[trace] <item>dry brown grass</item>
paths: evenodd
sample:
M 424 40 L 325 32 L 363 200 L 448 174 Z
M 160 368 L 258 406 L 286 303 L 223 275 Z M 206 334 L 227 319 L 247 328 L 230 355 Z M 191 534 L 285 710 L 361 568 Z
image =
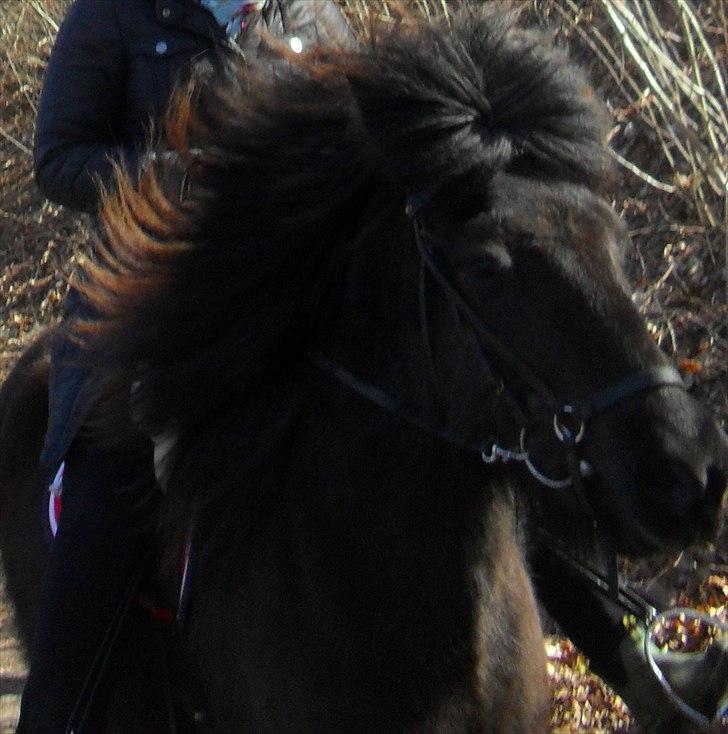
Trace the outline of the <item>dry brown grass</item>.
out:
M 623 187 L 615 203 L 630 225 L 633 245 L 630 268 L 636 287 L 635 299 L 658 343 L 676 360 L 699 394 L 708 401 L 725 422 L 728 417 L 728 310 L 727 306 L 728 212 L 728 110 L 726 106 L 728 31 L 725 0 L 703 0 L 699 4 L 683 0 L 544 0 L 538 3 L 544 15 L 559 25 L 559 32 L 592 70 L 596 83 L 614 115 L 611 142 L 616 160 L 623 170 Z
M 633 243 L 628 265 L 636 286 L 635 298 L 656 340 L 675 358 L 696 390 L 724 420 L 728 419 L 728 332 L 727 283 L 728 236 L 726 82 L 728 31 L 726 0 L 529 0 L 523 10 L 534 21 L 552 29 L 592 71 L 592 76 L 614 115 L 611 142 L 625 177 L 615 204 L 630 226 Z M 32 183 L 33 125 L 42 78 L 58 25 L 70 0 L 0 0 L 0 376 L 38 327 L 56 317 L 74 252 L 83 247 L 88 235 L 88 220 L 44 201 Z M 552 655 L 560 698 L 554 713 L 554 732 L 600 731 L 596 722 L 612 721 L 603 731 L 625 730 L 630 721 L 628 713 L 582 668 L 584 663 L 569 653 L 566 667 Z M 353 25 L 360 28 L 375 20 L 390 20 L 402 9 L 426 15 L 449 14 L 461 0 L 339 0 Z M 663 588 L 678 596 L 697 562 L 707 572 L 726 574 L 726 543 L 684 560 L 660 575 Z M 589 713 L 574 697 L 579 686 L 587 686 L 601 706 Z
M 59 23 L 68 4 L 68 0 L 5 0 L 0 5 L 0 376 L 37 327 L 47 323 L 57 315 L 73 250 L 85 240 L 83 219 L 43 200 L 32 182 L 32 152 L 34 121 L 42 78 Z

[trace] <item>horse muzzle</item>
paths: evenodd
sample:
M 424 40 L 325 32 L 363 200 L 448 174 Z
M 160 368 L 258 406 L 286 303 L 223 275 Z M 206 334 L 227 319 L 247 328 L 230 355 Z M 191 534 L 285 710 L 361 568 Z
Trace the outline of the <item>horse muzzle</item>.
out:
M 584 483 L 591 502 L 603 517 L 596 517 L 613 537 L 619 551 L 632 556 L 644 555 L 653 551 L 681 550 L 695 543 L 715 538 L 723 518 L 723 502 L 728 474 L 728 439 L 705 408 L 684 392 L 666 388 L 663 395 L 650 395 L 634 404 L 621 406 L 611 414 L 594 420 L 584 451 L 595 474 Z

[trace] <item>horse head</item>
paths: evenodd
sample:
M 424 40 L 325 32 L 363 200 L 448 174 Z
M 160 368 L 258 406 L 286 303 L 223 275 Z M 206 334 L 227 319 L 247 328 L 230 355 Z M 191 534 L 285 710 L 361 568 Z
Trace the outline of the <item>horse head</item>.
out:
M 520 431 L 520 441 L 509 440 L 529 455 L 529 464 L 538 478 L 550 478 L 552 501 L 561 493 L 608 531 L 620 552 L 631 554 L 684 547 L 715 534 L 726 481 L 726 439 L 709 412 L 688 394 L 678 375 L 654 344 L 630 298 L 619 260 L 627 242 L 624 228 L 604 199 L 588 188 L 567 183 L 527 181 L 519 174 L 495 174 L 489 199 L 483 211 L 461 226 L 441 228 L 435 209 L 422 215 L 436 234 L 426 238 L 439 262 L 438 273 L 447 273 L 446 293 L 451 288 L 465 304 L 465 329 L 472 331 L 491 373 L 499 375 L 505 386 L 503 399 L 512 407 L 511 427 L 483 427 L 486 435 L 511 436 Z
M 409 287 L 408 335 L 399 334 L 399 353 L 409 346 L 409 364 L 418 366 L 419 391 L 380 375 L 389 389 L 431 409 L 433 426 L 444 401 L 448 434 L 505 441 L 527 455 L 534 473 L 571 487 L 564 495 L 600 524 L 621 551 L 630 555 L 682 547 L 715 534 L 728 470 L 728 441 L 709 412 L 687 393 L 677 373 L 651 339 L 633 303 L 621 263 L 629 243 L 626 229 L 608 202 L 613 179 L 606 146 L 605 116 L 581 72 L 557 49 L 546 47 L 537 36 L 513 27 L 506 17 L 481 16 L 462 23 L 452 35 L 427 31 L 403 36 L 395 46 L 384 45 L 344 66 L 355 118 L 375 159 L 389 174 L 385 195 L 399 208 L 396 244 L 388 240 L 385 247 L 399 252 L 397 265 L 375 245 L 377 264 L 364 252 L 354 264 L 360 284 L 379 268 L 379 281 L 402 294 L 408 288 L 380 271 L 406 268 Z M 375 345 L 360 336 L 346 338 L 349 355 L 360 349 L 359 368 L 370 374 Z M 359 296 L 343 321 L 348 330 L 373 296 Z M 493 400 L 492 382 L 500 382 L 501 400 Z

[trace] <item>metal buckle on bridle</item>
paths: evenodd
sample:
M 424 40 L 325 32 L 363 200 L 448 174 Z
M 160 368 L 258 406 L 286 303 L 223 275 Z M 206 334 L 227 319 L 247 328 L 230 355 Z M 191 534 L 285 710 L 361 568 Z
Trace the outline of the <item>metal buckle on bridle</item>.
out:
M 484 463 L 491 465 L 495 464 L 499 462 L 508 463 L 512 461 L 519 462 L 525 462 L 525 456 L 523 451 L 512 450 L 503 448 L 494 440 L 489 442 L 484 442 L 481 449 L 481 458 Z
M 561 443 L 573 446 L 577 445 L 583 440 L 585 433 L 585 424 L 584 420 L 579 418 L 577 410 L 573 405 L 566 404 L 562 407 L 560 413 L 554 413 L 553 420 L 553 426 L 555 434 Z M 568 423 L 571 421 L 579 421 L 575 426 Z

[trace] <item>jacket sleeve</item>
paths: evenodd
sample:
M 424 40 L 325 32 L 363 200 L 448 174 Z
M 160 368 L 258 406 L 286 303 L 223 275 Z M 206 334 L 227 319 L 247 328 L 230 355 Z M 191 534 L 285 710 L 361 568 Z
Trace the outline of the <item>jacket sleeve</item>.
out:
M 75 0 L 59 31 L 46 73 L 37 119 L 34 156 L 36 181 L 42 193 L 53 201 L 82 211 L 95 211 L 99 201 L 98 181 L 108 185 L 113 177 L 111 159 L 120 160 L 133 172 L 139 164 L 139 153 L 133 145 L 123 146 L 114 136 L 115 123 L 120 119 L 125 89 L 125 54 L 117 18 L 115 0 Z

